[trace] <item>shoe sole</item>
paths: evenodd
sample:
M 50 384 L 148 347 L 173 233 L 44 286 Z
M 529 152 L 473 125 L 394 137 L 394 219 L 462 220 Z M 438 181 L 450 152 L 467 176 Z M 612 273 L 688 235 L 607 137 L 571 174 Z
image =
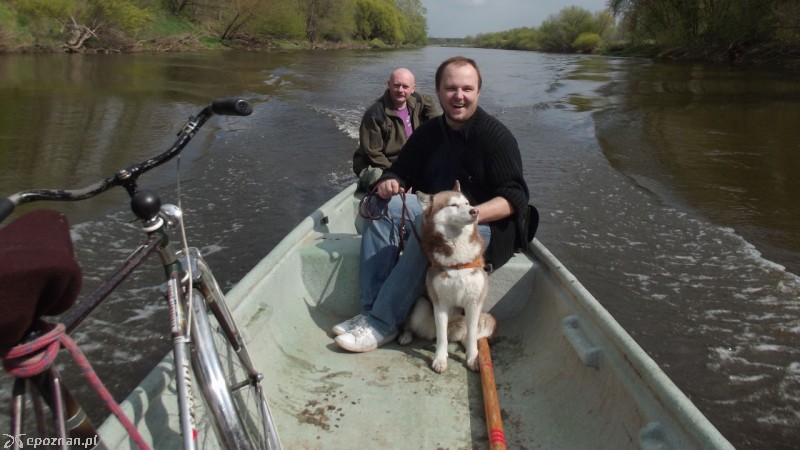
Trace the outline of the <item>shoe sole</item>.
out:
M 348 351 L 358 353 L 368 352 L 377 349 L 377 346 L 369 348 L 362 346 L 352 346 L 347 342 L 341 340 L 337 338 L 335 341 L 340 347 Z
M 379 347 L 395 340 L 397 336 L 396 331 L 395 333 L 373 347 L 356 346 L 352 345 L 348 342 L 338 339 L 338 335 L 335 341 L 340 347 L 351 352 L 360 353 L 368 352 L 376 349 Z

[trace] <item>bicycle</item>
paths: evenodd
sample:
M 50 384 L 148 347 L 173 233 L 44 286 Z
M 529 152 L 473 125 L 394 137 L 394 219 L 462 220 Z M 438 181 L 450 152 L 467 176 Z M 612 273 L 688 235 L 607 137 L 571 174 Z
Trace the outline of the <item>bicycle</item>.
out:
M 193 408 L 194 390 L 193 373 L 221 445 L 228 449 L 280 449 L 280 443 L 275 425 L 261 385 L 262 375 L 254 366 L 244 341 L 211 270 L 197 248 L 190 248 L 187 243 L 180 205 L 162 204 L 157 193 L 139 188 L 138 179 L 142 174 L 175 158 L 209 118 L 216 114 L 246 116 L 252 113 L 252 107 L 243 99 L 218 99 L 187 120 L 174 144 L 165 151 L 147 160 L 120 170 L 111 176 L 80 189 L 70 190 L 47 189 L 22 191 L 0 200 L 0 222 L 9 217 L 17 205 L 38 201 L 80 201 L 94 197 L 115 187 L 123 186 L 131 199 L 131 210 L 141 223 L 148 240 L 132 252 L 117 270 L 108 277 L 76 307 L 72 308 L 78 294 L 75 284 L 75 267 L 68 227 L 56 211 L 40 210 L 25 214 L 0 231 L 0 243 L 16 245 L 24 249 L 36 236 L 31 236 L 31 229 L 38 230 L 48 248 L 62 246 L 60 255 L 69 255 L 73 260 L 56 266 L 57 276 L 49 278 L 35 304 L 21 302 L 10 309 L 23 311 L 30 328 L 22 329 L 15 323 L 3 330 L 3 334 L 18 333 L 11 338 L 21 340 L 14 350 L 23 349 L 27 351 L 44 337 L 56 333 L 58 341 L 77 358 L 67 336 L 130 275 L 154 252 L 160 256 L 166 279 L 162 289 L 169 307 L 176 385 L 182 442 L 185 449 L 195 449 L 197 432 Z M 17 438 L 24 430 L 26 385 L 31 384 L 32 403 L 40 436 L 46 432 L 44 407 L 49 407 L 54 423 L 53 427 L 62 443 L 69 438 L 86 440 L 98 434 L 54 367 L 35 367 L 30 375 L 23 366 L 28 356 L 18 360 L 12 350 L 3 361 L 16 370 L 12 400 L 12 446 L 22 447 Z M 112 411 L 140 446 L 146 446 L 133 425 L 112 406 Z M 62 315 L 58 326 L 41 320 L 41 315 Z M 171 228 L 180 231 L 180 250 L 170 235 Z M 9 289 L 14 292 L 14 282 L 25 283 L 15 276 Z M 19 292 L 30 292 L 29 286 L 22 286 Z

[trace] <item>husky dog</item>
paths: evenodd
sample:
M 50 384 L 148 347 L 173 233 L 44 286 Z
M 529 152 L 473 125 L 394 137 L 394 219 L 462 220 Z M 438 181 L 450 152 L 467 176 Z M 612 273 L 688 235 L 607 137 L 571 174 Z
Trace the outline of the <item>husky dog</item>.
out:
M 461 192 L 457 180 L 452 191 L 444 191 L 434 195 L 416 192 L 423 213 L 423 230 L 421 238 L 421 245 L 431 264 L 426 276 L 426 286 L 430 303 L 423 297 L 419 298 L 407 321 L 406 329 L 398 341 L 403 345 L 411 341 L 411 331 L 424 338 L 430 339 L 435 330 L 436 346 L 434 359 L 431 366 L 435 372 L 442 373 L 447 369 L 448 339 L 460 341 L 466 349 L 467 366 L 474 371 L 479 371 L 477 342 L 479 338 L 492 336 L 496 327 L 496 320 L 489 314 L 481 312 L 488 289 L 488 276 L 484 269 L 483 255 L 485 244 L 477 229 L 478 212 Z M 463 316 L 459 309 L 463 309 Z

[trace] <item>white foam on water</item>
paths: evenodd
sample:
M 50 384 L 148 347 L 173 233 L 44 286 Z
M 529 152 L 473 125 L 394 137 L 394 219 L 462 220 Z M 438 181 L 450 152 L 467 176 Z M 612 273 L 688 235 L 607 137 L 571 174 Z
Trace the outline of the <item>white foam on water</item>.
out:
M 329 117 L 333 120 L 337 128 L 347 136 L 357 141 L 359 138 L 359 129 L 361 119 L 364 113 L 364 109 L 359 109 L 344 107 L 338 107 L 311 105 L 311 108 L 319 113 Z M 355 150 L 355 146 L 352 148 Z
M 151 302 L 153 303 L 144 304 L 137 308 L 134 308 L 130 315 L 121 324 L 129 324 L 133 322 L 149 320 L 154 316 L 158 314 L 163 314 L 167 309 L 165 302 Z

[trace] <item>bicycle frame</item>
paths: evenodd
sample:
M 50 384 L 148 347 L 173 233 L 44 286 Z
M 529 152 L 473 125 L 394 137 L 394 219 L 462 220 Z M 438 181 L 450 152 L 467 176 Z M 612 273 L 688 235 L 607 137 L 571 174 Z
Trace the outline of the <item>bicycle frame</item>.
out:
M 137 180 L 140 175 L 168 161 L 178 155 L 201 126 L 214 114 L 250 115 L 252 109 L 244 100 L 224 99 L 215 102 L 187 121 L 173 146 L 163 153 L 140 163 L 121 170 L 114 175 L 84 188 L 75 190 L 35 190 L 20 192 L 0 201 L 0 221 L 10 215 L 16 205 L 42 200 L 77 201 L 90 198 L 116 186 L 123 186 L 131 198 L 131 209 L 142 222 L 143 230 L 148 234 L 148 241 L 139 247 L 124 261 L 122 265 L 80 303 L 61 318 L 67 333 L 71 332 L 131 274 L 153 253 L 158 253 L 167 279 L 161 289 L 168 303 L 183 447 L 194 450 L 197 432 L 192 408 L 193 394 L 191 371 L 189 364 L 189 345 L 191 340 L 193 302 L 204 302 L 213 312 L 230 345 L 241 359 L 251 381 L 244 380 L 236 389 L 261 380 L 262 376 L 255 370 L 246 351 L 240 353 L 242 340 L 226 307 L 215 300 L 224 298 L 198 250 L 189 247 L 182 241 L 182 251 L 176 251 L 168 231 L 172 226 L 179 226 L 183 231 L 182 214 L 178 206 L 162 205 L 158 194 L 138 189 Z M 67 419 L 61 414 L 66 403 L 70 417 L 86 417 L 80 407 L 63 384 L 56 370 L 52 368 L 35 378 L 34 385 L 54 412 L 58 434 L 63 438 L 68 431 L 72 437 L 96 436 L 96 432 L 88 419 L 76 424 L 74 419 Z M 21 399 L 24 392 L 24 381 L 16 379 L 11 426 L 19 432 L 22 415 Z M 274 439 L 268 438 L 267 447 L 280 448 L 275 433 Z M 195 298 L 194 282 L 201 290 L 202 298 Z M 260 411 L 274 429 L 268 411 Z M 67 422 L 71 427 L 67 430 L 64 426 Z

